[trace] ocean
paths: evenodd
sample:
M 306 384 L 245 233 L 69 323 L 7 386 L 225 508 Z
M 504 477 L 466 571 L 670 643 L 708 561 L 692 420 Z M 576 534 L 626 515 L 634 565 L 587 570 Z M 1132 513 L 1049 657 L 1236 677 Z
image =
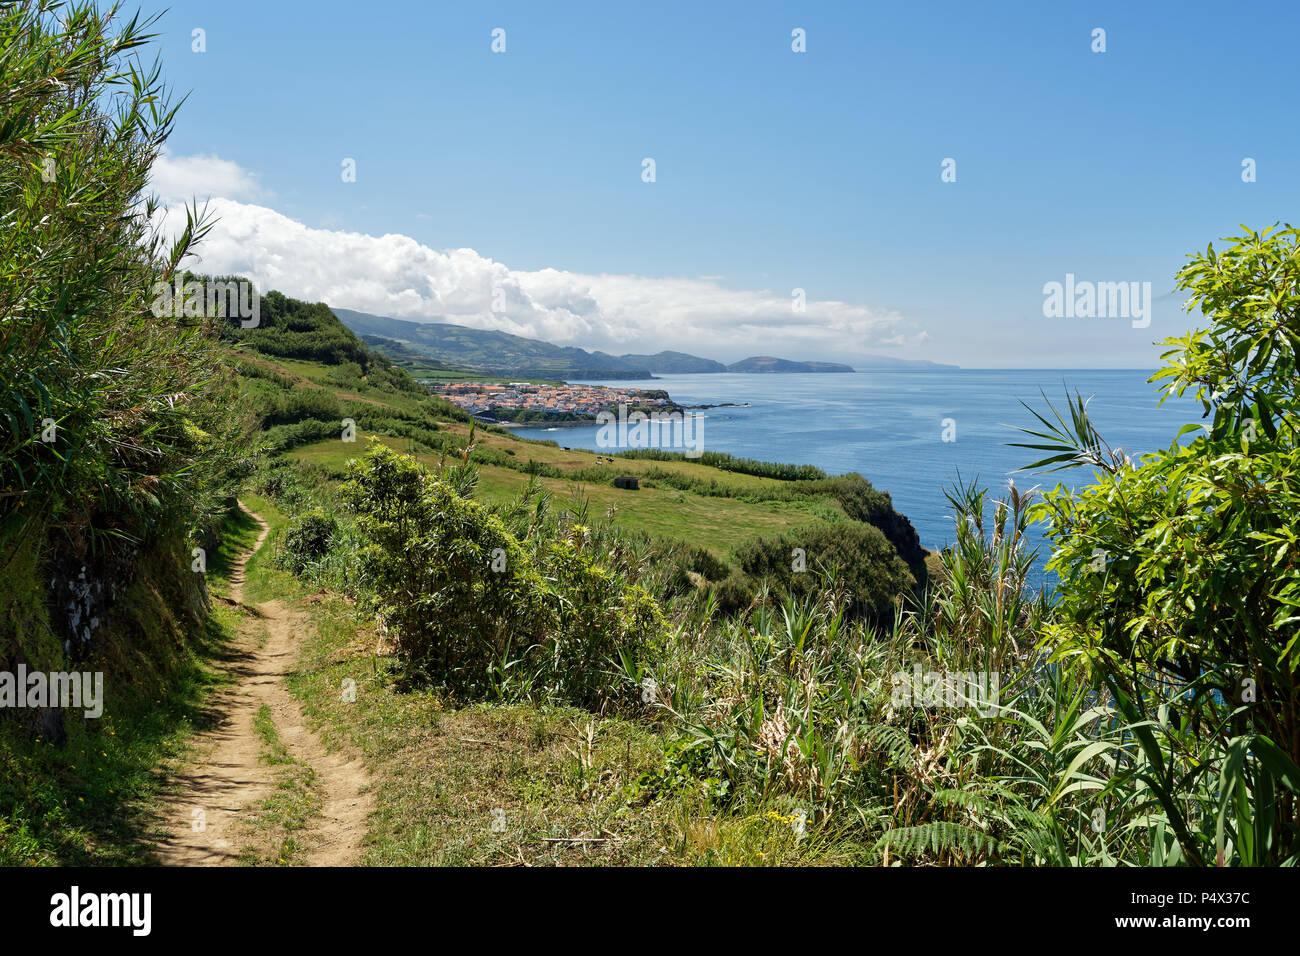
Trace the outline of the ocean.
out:
M 1090 398 L 1089 415 L 1105 440 L 1133 455 L 1168 447 L 1183 424 L 1200 421 L 1200 406 L 1189 399 L 1171 399 L 1158 409 L 1159 390 L 1147 382 L 1150 372 L 1132 370 L 941 370 L 804 374 L 747 374 L 739 373 L 663 375 L 647 382 L 609 381 L 602 384 L 663 389 L 680 405 L 748 403 L 746 407 L 708 408 L 702 434 L 703 449 L 763 460 L 814 464 L 829 473 L 857 472 L 891 495 L 895 508 L 910 518 L 926 548 L 940 549 L 953 539 L 951 509 L 941 491 L 958 477 L 977 480 L 997 496 L 1013 476 L 1018 488 L 1087 485 L 1092 473 L 1083 469 L 1037 474 L 1014 471 L 1048 454 L 1006 446 L 1008 442 L 1032 441 L 1011 426 L 1034 427 L 1037 420 L 1018 403 L 1022 400 L 1047 415 L 1040 388 L 1064 414 L 1066 389 Z M 558 428 L 536 427 L 511 429 L 522 437 L 548 439 L 567 446 L 597 449 L 597 425 Z M 1049 546 L 1037 527 L 1030 538 L 1039 550 L 1036 581 L 1042 581 Z

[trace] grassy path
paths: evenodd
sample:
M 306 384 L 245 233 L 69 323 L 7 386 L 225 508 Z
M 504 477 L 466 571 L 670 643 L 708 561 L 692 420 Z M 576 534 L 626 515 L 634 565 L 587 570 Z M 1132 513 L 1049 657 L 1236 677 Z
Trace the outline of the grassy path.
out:
M 232 682 L 211 704 L 221 718 L 198 739 L 199 762 L 173 777 L 176 788 L 160 804 L 165 836 L 155 846 L 156 857 L 162 865 L 229 865 L 240 863 L 351 865 L 358 860 L 371 806 L 367 774 L 360 760 L 339 751 L 329 752 L 305 722 L 300 707 L 284 684 L 299 658 L 299 637 L 312 626 L 308 614 L 281 599 L 250 605 L 244 603 L 245 568 L 250 557 L 264 544 L 270 526 L 241 503 L 240 507 L 261 527 L 253 547 L 238 558 L 231 572 L 231 602 L 246 615 L 225 665 Z

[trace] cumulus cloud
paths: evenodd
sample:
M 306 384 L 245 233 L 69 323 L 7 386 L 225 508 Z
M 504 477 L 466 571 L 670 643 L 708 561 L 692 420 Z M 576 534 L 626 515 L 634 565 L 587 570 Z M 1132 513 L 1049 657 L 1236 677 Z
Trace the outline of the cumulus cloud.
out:
M 792 308 L 792 293 L 727 288 L 718 277 L 666 278 L 611 274 L 590 275 L 549 268 L 536 271 L 514 270 L 469 248 L 435 250 L 401 234 L 372 235 L 312 227 L 245 199 L 258 198 L 255 180 L 236 165 L 211 156 L 168 159 L 162 170 L 169 189 L 213 195 L 209 208 L 220 220 L 201 246 L 197 268 L 210 273 L 247 275 L 262 289 L 360 311 L 419 321 L 438 321 L 503 331 L 562 344 L 614 352 L 689 351 L 728 361 L 752 354 L 774 354 L 797 359 L 847 359 L 872 349 L 920 344 L 926 338 L 897 312 L 837 301 L 808 299 L 800 312 Z M 166 196 L 156 175 L 157 191 Z
M 183 205 L 193 200 L 201 202 L 213 197 L 220 197 L 236 200 L 265 200 L 270 196 L 257 182 L 255 177 L 236 163 L 213 155 L 197 155 L 174 158 L 165 148 L 154 163 L 151 172 L 151 185 L 165 205 Z

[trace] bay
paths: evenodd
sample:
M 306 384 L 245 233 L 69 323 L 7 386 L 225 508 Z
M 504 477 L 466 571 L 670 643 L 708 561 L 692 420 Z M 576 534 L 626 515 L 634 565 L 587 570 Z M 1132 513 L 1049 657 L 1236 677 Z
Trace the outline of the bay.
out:
M 753 374 L 735 373 L 663 375 L 637 386 L 664 389 L 682 405 L 737 403 L 746 407 L 708 408 L 703 428 L 703 449 L 769 461 L 814 464 L 829 473 L 857 472 L 891 495 L 895 507 L 912 521 L 925 548 L 939 549 L 953 541 L 951 509 L 941 492 L 959 478 L 977 481 L 999 496 L 1013 477 L 1019 489 L 1062 483 L 1074 488 L 1090 482 L 1092 474 L 1080 468 L 1049 474 L 1016 473 L 1017 469 L 1047 455 L 1007 446 L 1009 442 L 1032 441 L 1011 426 L 1034 427 L 1037 423 L 1020 401 L 1047 415 L 1041 391 L 1064 413 L 1066 389 L 1087 399 L 1092 420 L 1106 441 L 1134 456 L 1168 446 L 1183 424 L 1200 421 L 1200 406 L 1189 399 L 1171 399 L 1157 409 L 1160 393 L 1145 370 L 1031 370 L 943 369 L 801 374 Z M 513 429 L 520 436 L 597 450 L 597 425 L 557 428 L 536 427 Z M 1040 527 L 1031 533 L 1032 545 L 1039 550 L 1036 579 L 1041 582 L 1049 550 Z M 627 387 L 629 381 L 593 381 Z

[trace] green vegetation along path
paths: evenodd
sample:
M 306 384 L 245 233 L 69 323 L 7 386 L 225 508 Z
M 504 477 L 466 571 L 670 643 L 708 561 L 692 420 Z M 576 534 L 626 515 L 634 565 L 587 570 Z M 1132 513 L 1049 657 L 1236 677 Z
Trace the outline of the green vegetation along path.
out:
M 252 548 L 237 560 L 231 576 L 231 602 L 246 615 L 237 640 L 229 649 L 225 665 L 232 682 L 211 704 L 218 718 L 197 740 L 198 762 L 173 776 L 173 792 L 162 802 L 160 827 L 164 835 L 154 848 L 161 865 L 229 865 L 252 862 L 291 863 L 326 866 L 355 864 L 359 856 L 371 805 L 366 772 L 360 760 L 338 751 L 330 753 L 308 726 L 284 679 L 298 661 L 298 637 L 311 623 L 305 612 L 276 599 L 251 606 L 243 602 L 246 563 L 265 542 L 270 526 L 240 502 L 240 506 L 262 528 Z

